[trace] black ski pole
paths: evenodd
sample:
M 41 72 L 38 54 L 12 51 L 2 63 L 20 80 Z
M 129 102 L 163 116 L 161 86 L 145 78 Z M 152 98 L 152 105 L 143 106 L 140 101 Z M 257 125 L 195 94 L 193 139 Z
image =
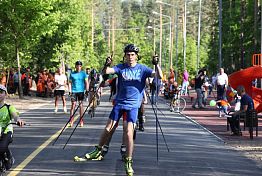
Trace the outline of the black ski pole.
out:
M 54 145 L 57 141 L 61 135 L 64 131 L 67 126 L 70 122 L 73 116 L 74 116 L 80 105 L 79 103 L 76 109 L 75 107 L 75 109 L 73 113 L 70 117 L 69 119 L 65 125 L 60 133 L 55 140 L 52 145 Z
M 159 154 L 158 150 L 159 152 L 158 136 L 158 125 L 160 129 L 162 135 L 168 151 L 169 153 L 169 149 L 167 143 L 165 139 L 164 133 L 163 132 L 159 121 L 158 118 L 157 110 L 154 108 L 153 103 L 151 100 L 151 105 L 155 115 L 156 119 L 156 142 L 157 148 L 156 146 L 157 150 L 157 161 L 159 160 L 158 157 L 159 159 Z M 159 78 L 158 77 L 159 75 L 157 66 L 158 62 L 158 56 L 156 55 L 154 56 L 153 57 L 152 62 L 155 67 L 155 71 L 156 87 L 156 93 L 158 89 L 158 83 L 159 79 L 158 81 Z
M 97 93 L 101 87 L 101 82 L 98 88 L 95 92 L 89 103 L 84 112 L 80 117 L 75 127 L 70 135 L 63 148 L 64 150 L 66 146 L 70 140 L 75 131 L 78 126 L 80 122 L 83 118 L 86 112 L 89 108 L 91 104 Z
M 162 115 L 166 118 L 166 117 L 162 110 L 156 105 L 158 104 L 155 104 L 155 108 L 156 107 L 158 111 L 160 111 Z M 151 98 L 150 97 L 148 93 L 147 94 L 148 97 L 150 102 L 151 102 Z M 151 104 L 152 104 L 153 103 L 151 103 Z

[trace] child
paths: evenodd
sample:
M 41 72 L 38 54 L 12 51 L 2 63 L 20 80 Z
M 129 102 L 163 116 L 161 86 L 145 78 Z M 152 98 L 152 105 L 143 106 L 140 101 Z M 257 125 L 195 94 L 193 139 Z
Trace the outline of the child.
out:
M 229 110 L 228 112 L 228 108 L 231 108 L 231 105 L 226 101 L 228 100 L 223 99 L 222 100 L 218 100 L 217 102 L 217 106 L 219 109 L 219 117 L 221 117 L 221 112 L 224 112 L 224 116 L 226 114 L 228 114 Z
M 0 160 L 6 159 L 5 160 L 4 165 L 5 165 L 4 169 L 8 170 L 10 169 L 14 162 L 14 159 L 11 152 L 8 148 L 9 143 L 11 143 L 12 139 L 13 131 L 13 127 L 11 123 L 12 119 L 14 119 L 14 120 L 18 126 L 23 126 L 24 124 L 24 122 L 20 119 L 17 111 L 14 106 L 7 105 L 5 102 L 5 99 L 7 95 L 7 90 L 5 86 L 1 85 L 0 86 L 0 132 L 1 136 L 0 141 Z

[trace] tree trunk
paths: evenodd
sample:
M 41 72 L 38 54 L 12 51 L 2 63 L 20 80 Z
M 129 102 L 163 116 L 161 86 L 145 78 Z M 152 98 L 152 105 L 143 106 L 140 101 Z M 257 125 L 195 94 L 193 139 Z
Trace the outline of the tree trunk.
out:
M 20 61 L 19 54 L 19 48 L 16 43 L 16 55 L 17 59 L 18 73 L 19 86 L 18 91 L 19 97 L 20 99 L 23 98 L 22 86 L 21 79 Z

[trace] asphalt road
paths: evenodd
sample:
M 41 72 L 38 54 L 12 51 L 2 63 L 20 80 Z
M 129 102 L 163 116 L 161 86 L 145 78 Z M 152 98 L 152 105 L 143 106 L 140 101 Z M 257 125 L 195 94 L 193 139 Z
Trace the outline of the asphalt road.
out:
M 14 140 L 10 147 L 16 160 L 12 170 L 8 171 L 7 174 L 25 176 L 36 175 L 40 176 L 45 175 L 77 175 L 104 176 L 111 175 L 118 176 L 125 175 L 124 167 L 121 158 L 120 151 L 122 131 L 122 127 L 121 123 L 115 133 L 111 142 L 109 151 L 106 157 L 103 161 L 89 161 L 82 163 L 77 163 L 72 160 L 75 155 L 82 155 L 93 149 L 93 146 L 97 144 L 101 133 L 104 127 L 112 106 L 108 101 L 108 95 L 105 95 L 96 111 L 95 117 L 91 119 L 88 115 L 84 116 L 85 124 L 82 128 L 78 127 L 65 149 L 62 148 L 74 128 L 67 128 L 55 145 L 51 145 L 69 118 L 69 114 L 62 113 L 61 103 L 60 106 L 60 111 L 57 115 L 53 113 L 54 107 L 53 103 L 45 105 L 25 112 L 20 116 L 32 125 L 23 128 L 15 127 Z M 166 142 L 165 144 L 159 125 L 156 132 L 156 117 L 152 109 L 151 105 L 146 105 L 146 123 L 144 132 L 138 132 L 135 143 L 134 160 L 133 167 L 135 171 L 135 175 L 142 176 L 171 176 L 224 175 L 228 176 L 247 175 L 261 175 L 262 169 L 256 166 L 255 162 L 247 158 L 241 153 L 226 145 L 215 136 L 190 120 L 182 115 L 170 112 L 164 101 L 159 101 L 157 114 Z M 158 141 L 156 134 L 158 132 Z M 68 101 L 68 108 L 70 106 Z

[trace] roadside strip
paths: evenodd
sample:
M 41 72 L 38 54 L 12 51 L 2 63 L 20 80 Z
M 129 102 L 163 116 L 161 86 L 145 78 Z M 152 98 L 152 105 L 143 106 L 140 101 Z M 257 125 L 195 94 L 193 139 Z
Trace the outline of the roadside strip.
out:
M 35 157 L 44 149 L 55 139 L 57 138 L 57 137 L 61 132 L 63 128 L 62 128 L 54 134 L 41 145 L 34 151 L 22 162 L 14 169 L 7 175 L 10 176 L 15 176 L 19 174 Z M 74 116 L 74 123 L 79 117 L 79 116 L 78 114 L 75 118 Z M 69 127 L 67 126 L 65 129 L 66 129 Z

